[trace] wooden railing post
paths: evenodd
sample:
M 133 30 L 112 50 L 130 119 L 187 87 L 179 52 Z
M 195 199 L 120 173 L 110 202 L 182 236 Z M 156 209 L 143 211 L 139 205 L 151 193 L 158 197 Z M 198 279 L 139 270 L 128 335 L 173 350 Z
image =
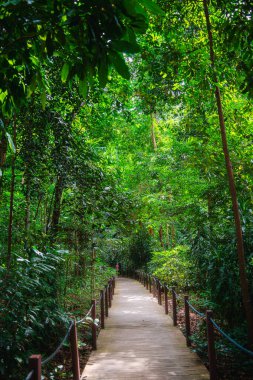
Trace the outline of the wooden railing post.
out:
M 175 291 L 175 287 L 172 287 L 172 299 L 173 315 L 173 325 L 176 326 L 177 326 L 177 301 Z
M 93 320 L 92 327 L 92 349 L 95 350 L 97 349 L 97 328 L 95 322 L 94 322 L 96 318 L 96 300 L 92 300 L 92 310 L 91 315 Z
M 161 285 L 159 279 L 158 281 L 158 304 L 161 305 L 162 305 L 162 301 L 161 292 L 162 294 L 161 289 Z
M 164 285 L 164 289 L 165 305 L 165 314 L 168 315 L 168 289 L 165 283 Z
M 216 357 L 215 348 L 215 344 L 214 327 L 210 319 L 213 318 L 213 313 L 211 310 L 207 310 L 206 313 L 207 332 L 208 346 L 209 369 L 210 375 L 210 380 L 217 380 Z
M 70 341 L 71 351 L 72 363 L 73 379 L 76 380 L 80 380 L 80 368 L 79 357 L 78 344 L 77 333 L 76 322 L 74 319 L 74 323 L 71 329 L 70 334 Z
M 115 276 L 113 276 L 113 296 L 115 294 L 115 290 L 116 284 Z
M 114 290 L 113 287 L 113 280 L 111 277 L 110 282 L 110 289 L 111 289 L 110 293 L 111 297 L 111 302 L 113 299 Z
M 33 371 L 33 375 L 32 380 L 41 380 L 41 355 L 31 355 L 29 358 L 29 370 L 32 371 Z
M 101 328 L 104 329 L 105 327 L 105 303 L 104 290 L 101 290 L 100 293 L 100 304 L 101 320 Z
M 108 301 L 109 303 L 108 298 L 108 285 L 106 285 L 105 288 L 105 315 L 107 318 L 109 314 L 108 311 Z
M 190 314 L 188 302 L 188 295 L 184 296 L 185 316 L 185 322 L 186 338 L 186 342 L 187 346 L 191 346 L 190 335 L 191 335 L 190 326 Z
M 154 277 L 153 278 L 153 297 L 157 296 L 156 295 L 156 281 Z
M 111 281 L 109 281 L 108 288 L 108 294 L 109 308 L 111 308 L 112 304 L 112 294 L 111 285 Z

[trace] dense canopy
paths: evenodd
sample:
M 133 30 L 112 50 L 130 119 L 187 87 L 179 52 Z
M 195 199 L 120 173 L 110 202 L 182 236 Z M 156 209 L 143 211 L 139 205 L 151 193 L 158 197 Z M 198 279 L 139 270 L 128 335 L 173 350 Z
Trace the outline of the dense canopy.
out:
M 251 2 L 244 0 L 187 1 L 139 0 L 4 0 L 0 5 L 0 285 L 2 292 L 0 319 L 0 379 L 24 379 L 29 354 L 36 351 L 50 353 L 66 327 L 68 316 L 79 316 L 107 279 L 115 273 L 115 265 L 119 264 L 121 274 L 142 269 L 184 292 L 189 292 L 199 307 L 213 309 L 221 324 L 243 344 L 253 345 L 253 275 L 253 112 L 252 108 L 253 60 L 253 26 Z M 196 341 L 204 352 L 201 327 L 196 333 Z M 235 372 L 235 380 L 247 375 Z M 227 355 L 226 348 L 220 343 L 222 354 Z

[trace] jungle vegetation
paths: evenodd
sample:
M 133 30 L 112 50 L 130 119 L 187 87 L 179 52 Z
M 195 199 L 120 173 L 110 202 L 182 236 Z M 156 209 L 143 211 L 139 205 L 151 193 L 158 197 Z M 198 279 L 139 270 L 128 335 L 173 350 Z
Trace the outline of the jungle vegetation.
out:
M 35 351 L 48 352 L 64 329 L 69 315 L 79 316 L 107 278 L 113 275 L 116 263 L 120 263 L 122 272 L 144 269 L 183 291 L 193 292 L 202 306 L 212 308 L 222 323 L 246 344 L 253 345 L 253 114 L 252 106 L 253 62 L 253 42 L 252 6 L 248 0 L 193 1 L 189 0 L 75 0 L 3 0 L 0 5 L 0 282 L 1 293 L 0 326 L 0 378 L 13 379 L 23 375 L 29 354 Z

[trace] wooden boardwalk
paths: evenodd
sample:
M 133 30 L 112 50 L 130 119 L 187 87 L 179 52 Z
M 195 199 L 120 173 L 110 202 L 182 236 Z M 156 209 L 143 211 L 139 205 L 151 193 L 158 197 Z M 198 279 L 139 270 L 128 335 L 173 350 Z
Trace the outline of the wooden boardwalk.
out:
M 157 304 L 157 300 L 137 281 L 120 277 L 116 282 L 116 288 L 112 307 L 109 311 L 109 316 L 106 320 L 106 327 L 99 334 L 97 351 L 93 351 L 81 378 L 89 380 L 129 380 L 165 380 L 169 379 L 180 380 L 192 380 L 209 379 L 209 373 L 196 354 L 186 347 L 185 339 L 179 329 L 173 326 L 171 318 L 164 314 L 164 309 Z

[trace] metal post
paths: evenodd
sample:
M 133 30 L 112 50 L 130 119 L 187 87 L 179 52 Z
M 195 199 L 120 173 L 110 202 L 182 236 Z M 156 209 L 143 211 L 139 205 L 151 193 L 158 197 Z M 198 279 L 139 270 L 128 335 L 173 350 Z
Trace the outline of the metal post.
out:
M 190 335 L 191 335 L 190 326 L 190 314 L 188 302 L 188 295 L 184 296 L 185 315 L 185 320 L 186 338 L 186 342 L 187 346 L 191 346 Z
M 100 304 L 101 320 L 101 328 L 104 329 L 105 327 L 105 309 L 104 300 L 105 302 L 104 297 L 105 299 L 104 294 L 104 290 L 101 290 L 100 293 Z
M 166 284 L 164 284 L 164 288 L 165 304 L 165 314 L 168 315 L 168 290 Z
M 213 313 L 211 310 L 207 310 L 206 313 L 207 332 L 208 346 L 209 369 L 210 375 L 210 380 L 217 380 L 217 374 L 216 361 L 215 344 L 214 327 L 210 319 L 213 318 Z
M 95 323 L 94 322 L 96 318 L 96 300 L 92 300 L 92 311 L 91 313 L 93 321 L 92 326 L 92 349 L 95 350 L 97 349 L 97 328 Z
M 74 321 L 74 323 L 71 329 L 70 334 L 70 341 L 71 351 L 72 363 L 73 379 L 76 380 L 80 380 L 80 367 L 79 358 L 78 343 L 77 334 L 76 321 Z
M 175 291 L 175 287 L 172 287 L 172 298 L 173 314 L 173 325 L 176 326 L 177 326 L 177 301 Z
M 108 311 L 108 285 L 106 285 L 105 288 L 105 315 L 107 318 L 109 314 Z
M 41 355 L 31 355 L 29 358 L 29 370 L 32 371 L 33 371 L 33 375 L 32 380 L 41 380 Z

